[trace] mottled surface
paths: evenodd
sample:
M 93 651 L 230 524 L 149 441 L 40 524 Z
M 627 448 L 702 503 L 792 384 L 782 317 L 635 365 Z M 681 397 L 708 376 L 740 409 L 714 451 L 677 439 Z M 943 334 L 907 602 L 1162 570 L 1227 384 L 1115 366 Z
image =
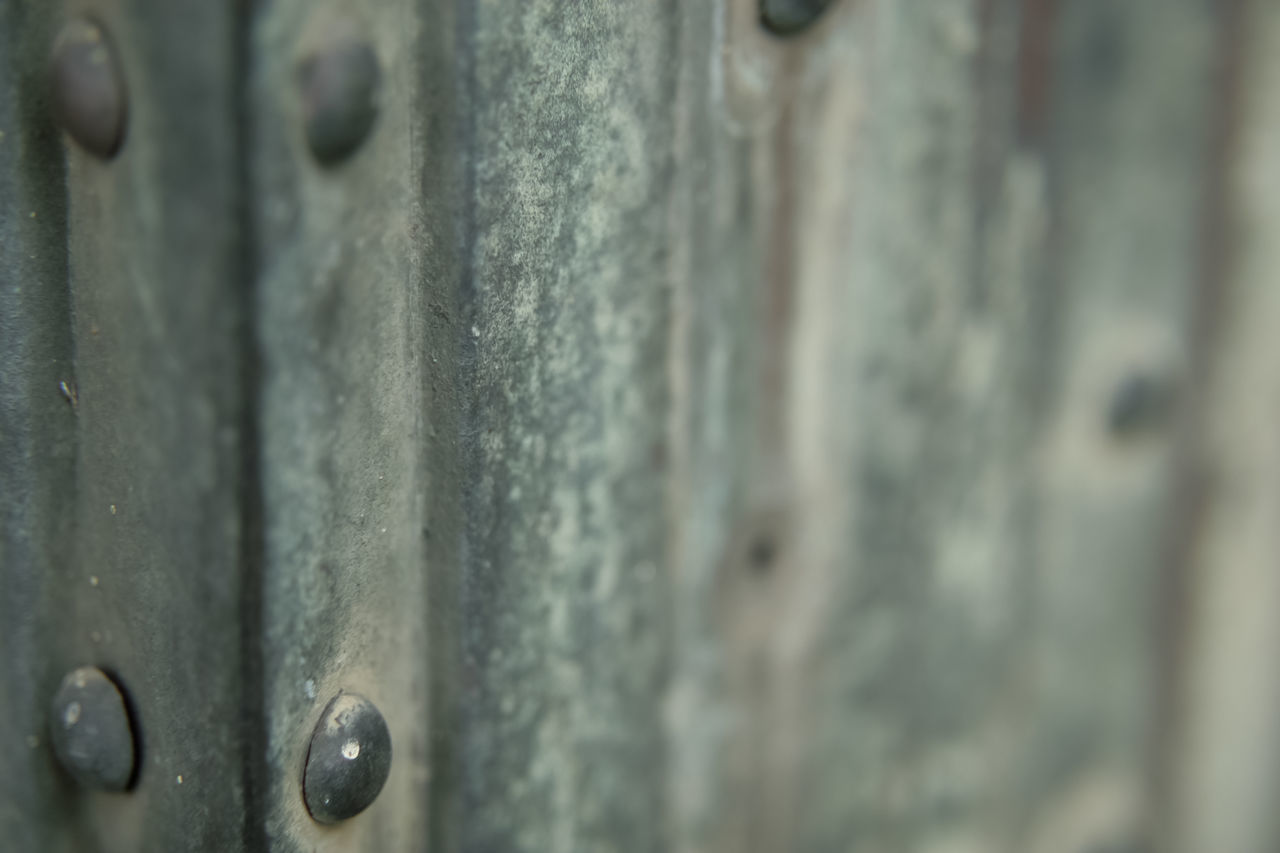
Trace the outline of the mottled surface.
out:
M 471 68 L 466 100 L 468 181 L 461 379 L 467 393 L 461 443 L 465 530 L 459 584 L 458 743 L 459 847 L 468 850 L 667 850 L 660 784 L 664 758 L 661 712 L 663 662 L 668 643 L 667 592 L 663 579 L 664 412 L 669 404 L 664 358 L 668 329 L 666 205 L 673 175 L 672 114 L 676 65 L 672 62 L 676 3 L 509 3 L 485 0 L 470 10 Z
M 52 130 L 46 73 L 53 36 L 64 19 L 59 3 L 4 3 L 0 162 L 14 190 L 3 194 L 4 272 L 3 453 L 3 655 L 3 753 L 20 764 L 6 768 L 0 834 L 12 850 L 122 850 L 239 849 L 246 831 L 242 711 L 256 704 L 244 687 L 242 660 L 245 561 L 242 549 L 244 285 L 236 210 L 239 202 L 234 65 L 235 19 L 230 6 L 200 2 L 146 3 L 106 0 L 84 5 L 111 37 L 130 96 L 130 124 L 125 145 L 109 164 L 86 153 Z M 138 783 L 130 794 L 89 793 L 54 767 L 46 730 L 48 709 L 62 674 L 85 663 L 103 668 L 136 700 Z
M 264 5 L 250 21 L 251 51 L 258 59 L 249 82 L 251 168 L 257 285 L 254 313 L 260 356 L 259 422 L 264 534 L 262 660 L 267 788 L 263 804 L 267 838 L 275 850 L 422 850 L 428 830 L 428 641 L 429 505 L 434 484 L 423 455 L 439 441 L 426 389 L 430 287 L 422 280 L 435 235 L 423 230 L 421 187 L 423 123 L 433 119 L 419 100 L 418 64 L 420 20 L 403 0 L 356 4 L 299 2 Z M 386 785 L 370 809 L 355 820 L 324 828 L 307 814 L 302 795 L 304 761 L 315 723 L 328 700 L 340 691 L 358 692 L 380 708 L 396 751 Z M 307 148 L 300 70 L 311 55 L 335 39 L 367 45 L 381 66 L 378 113 L 366 139 L 341 162 L 321 167 Z
M 1276 602 L 1275 290 L 1277 13 L 1261 0 L 837 0 L 811 27 L 787 39 L 762 30 L 760 1 L 400 0 L 151 5 L 89 2 L 115 38 L 135 108 L 122 155 L 109 166 L 61 148 L 35 88 L 59 14 L 33 2 L 0 4 L 0 504 L 0 743 L 20 764 L 0 778 L 0 835 L 26 848 L 323 850 L 1046 853 L 1141 849 L 1267 853 L 1276 848 L 1280 745 Z M 43 738 L 44 711 L 62 673 L 85 660 L 112 667 L 139 707 L 142 771 L 137 793 L 114 801 L 79 794 L 56 770 Z M 325 702 L 342 690 L 366 695 L 384 714 L 396 755 L 384 789 L 368 811 L 328 828 L 308 816 L 301 789 L 307 747 Z M 380 66 L 376 117 L 346 158 L 321 166 L 308 151 L 300 63 L 331 43 L 365 44 Z

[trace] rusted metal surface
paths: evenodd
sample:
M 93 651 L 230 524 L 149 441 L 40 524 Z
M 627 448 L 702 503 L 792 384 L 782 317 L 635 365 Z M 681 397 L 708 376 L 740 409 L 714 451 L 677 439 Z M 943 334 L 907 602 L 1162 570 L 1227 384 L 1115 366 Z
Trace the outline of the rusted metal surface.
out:
M 1280 16 L 1261 1 L 843 0 L 828 4 L 750 0 L 650 4 L 421 0 L 41 4 L 0 4 L 0 198 L 0 735 L 16 765 L 0 782 L 0 836 L 27 850 L 875 851 L 1275 850 L 1280 833 L 1269 806 L 1280 787 L 1274 516 L 1274 287 L 1275 62 Z M 58 769 L 45 726 L 62 674 L 88 662 L 126 685 L 138 751 L 137 785 L 125 794 L 88 793 Z M 124 143 L 110 161 L 65 143 L 49 95 L 49 52 L 70 16 L 84 14 L 111 37 L 128 106 Z M 384 723 L 358 735 L 326 726 L 331 698 L 360 696 Z M 115 125 L 95 117 L 88 147 L 103 153 Z
M 64 169 L 59 131 L 46 119 L 47 49 L 55 34 L 54 25 L 36 4 L 0 4 L 0 196 L 5 200 L 0 220 L 0 365 L 0 541 L 0 567 L 4 591 L 0 596 L 0 736 L 10 764 L 0 778 L 0 832 L 15 850 L 61 849 L 49 841 L 49 830 L 56 822 L 66 825 L 77 804 L 74 786 L 62 778 L 50 753 L 46 728 L 49 703 L 71 661 L 60 666 L 47 657 L 47 622 L 58 606 L 52 589 L 58 568 L 70 559 L 72 519 L 65 509 L 73 501 L 75 469 L 75 415 L 57 389 L 71 376 L 72 354 L 66 274 Z M 84 837 L 84 830 L 68 827 L 67 834 Z

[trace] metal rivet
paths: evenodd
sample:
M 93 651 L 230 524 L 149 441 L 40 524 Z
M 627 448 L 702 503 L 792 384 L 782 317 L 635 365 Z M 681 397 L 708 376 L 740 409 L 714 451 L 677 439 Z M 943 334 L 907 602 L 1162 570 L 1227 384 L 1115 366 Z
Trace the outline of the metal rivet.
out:
M 760 0 L 761 20 L 767 28 L 779 34 L 788 35 L 798 32 L 813 23 L 825 10 L 833 0 Z
M 1168 420 L 1173 408 L 1175 392 L 1173 381 L 1167 377 L 1141 372 L 1135 372 L 1123 378 L 1113 391 L 1107 407 L 1106 418 L 1107 427 L 1116 437 L 1127 437 L 1156 429 Z
M 358 694 L 340 693 L 326 707 L 313 733 L 305 768 L 303 784 L 305 803 L 313 818 L 322 823 L 334 823 L 350 818 L 364 810 L 375 800 L 388 778 L 392 756 L 391 739 L 385 720 L 373 704 Z
M 377 116 L 377 96 L 380 79 L 380 70 L 376 55 L 366 43 L 348 35 L 336 39 L 303 60 L 298 68 L 306 139 L 313 154 L 322 165 L 333 165 L 346 158 L 358 148 L 369 132 Z
M 78 144 L 91 153 L 104 159 L 112 157 L 119 149 L 123 140 L 127 116 L 127 95 L 122 74 L 110 41 L 96 24 L 86 19 L 74 19 L 65 25 L 56 40 L 53 49 L 50 70 L 52 110 L 56 120 Z
M 123 695 L 114 682 L 98 668 L 82 667 L 71 672 L 63 680 L 53 700 L 50 721 L 51 739 L 55 753 L 66 770 L 84 786 L 103 790 L 120 791 L 129 788 L 135 765 L 135 744 Z

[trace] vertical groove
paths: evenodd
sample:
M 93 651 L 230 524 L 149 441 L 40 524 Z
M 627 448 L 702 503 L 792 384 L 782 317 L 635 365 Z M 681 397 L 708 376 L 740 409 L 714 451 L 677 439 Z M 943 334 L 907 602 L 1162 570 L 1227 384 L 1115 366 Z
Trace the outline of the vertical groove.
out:
M 1184 724 L 1194 555 L 1209 502 L 1209 486 L 1203 453 L 1208 416 L 1204 410 L 1231 272 L 1230 174 L 1238 121 L 1244 0 L 1219 0 L 1213 4 L 1218 22 L 1211 90 L 1213 100 L 1206 110 L 1209 126 L 1202 202 L 1200 206 L 1201 238 L 1199 261 L 1189 320 L 1189 372 L 1173 488 L 1173 501 L 1166 538 L 1165 575 L 1157 593 L 1160 597 L 1154 629 L 1160 656 L 1155 687 L 1154 707 L 1164 709 L 1156 722 L 1151 758 L 1151 785 L 1156 805 L 1155 821 L 1163 833 L 1186 827 L 1179 817 L 1179 794 L 1184 785 L 1178 753 Z M 1177 849 L 1177 837 L 1157 838 L 1159 849 Z
M 267 713 L 265 708 L 263 597 L 265 546 L 263 523 L 263 491 L 260 430 L 261 356 L 255 319 L 259 258 L 251 162 L 253 138 L 251 80 L 253 58 L 252 31 L 254 0 L 234 0 L 233 85 L 237 220 L 238 226 L 235 296 L 239 302 L 240 372 L 241 531 L 240 580 L 241 622 L 241 702 L 243 826 L 243 845 L 245 851 L 265 851 L 268 847 L 265 823 Z
M 449 193 L 452 228 L 442 225 L 443 239 L 456 250 L 456 279 L 442 281 L 438 291 L 449 298 L 455 322 L 436 327 L 441 334 L 450 336 L 451 374 L 442 384 L 460 389 L 448 399 L 449 411 L 443 413 L 445 439 L 435 444 L 434 454 L 447 459 L 448 473 L 437 480 L 429 507 L 446 506 L 447 521 L 436 534 L 447 541 L 429 545 L 428 574 L 429 617 L 431 745 L 429 759 L 431 778 L 429 833 L 431 850 L 460 851 L 469 848 L 463 815 L 468 811 L 467 744 L 462 692 L 467 681 L 465 656 L 468 604 L 468 578 L 476 492 L 465 485 L 474 482 L 479 456 L 476 440 L 478 415 L 476 397 L 462 390 L 474 386 L 478 341 L 469 333 L 477 314 L 477 293 L 473 262 L 477 243 L 475 188 L 477 180 L 475 93 L 475 42 L 477 4 L 461 0 L 432 0 L 436 3 L 451 5 L 453 41 L 451 130 L 447 136 L 455 152 L 456 171 L 444 175 L 456 193 Z M 423 167 L 424 177 L 433 170 Z

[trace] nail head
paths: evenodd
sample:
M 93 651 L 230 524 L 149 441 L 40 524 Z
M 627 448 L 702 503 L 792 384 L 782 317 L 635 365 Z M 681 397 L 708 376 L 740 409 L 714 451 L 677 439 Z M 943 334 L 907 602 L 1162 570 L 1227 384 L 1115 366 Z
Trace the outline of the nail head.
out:
M 392 756 L 390 734 L 384 719 L 373 703 L 356 693 L 340 693 L 326 707 L 313 733 L 305 768 L 303 784 L 305 803 L 312 816 L 321 823 L 335 823 L 353 817 L 371 805 L 382 789 L 389 775 Z
M 780 35 L 791 35 L 804 29 L 817 20 L 833 0 L 761 0 L 761 20 L 768 29 Z
M 113 46 L 101 28 L 90 20 L 77 17 L 64 26 L 54 43 L 50 69 L 51 101 L 54 118 L 81 147 L 100 158 L 109 159 L 117 153 L 123 140 L 127 116 L 127 95 L 122 73 Z
M 53 700 L 50 721 L 51 739 L 55 753 L 66 770 L 84 786 L 100 790 L 121 791 L 129 788 L 135 765 L 135 743 L 123 695 L 115 683 L 102 671 L 93 667 L 82 667 L 71 672 L 63 680 Z
M 306 140 L 313 154 L 322 165 L 331 166 L 347 158 L 360 146 L 374 124 L 377 114 L 377 94 L 381 76 L 377 58 L 373 50 L 363 41 L 348 36 L 339 39 L 309 55 L 299 66 L 299 75 Z

